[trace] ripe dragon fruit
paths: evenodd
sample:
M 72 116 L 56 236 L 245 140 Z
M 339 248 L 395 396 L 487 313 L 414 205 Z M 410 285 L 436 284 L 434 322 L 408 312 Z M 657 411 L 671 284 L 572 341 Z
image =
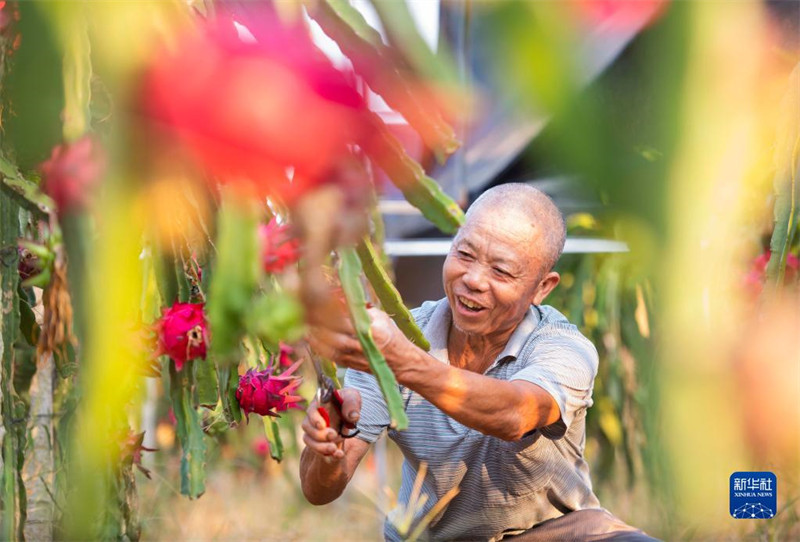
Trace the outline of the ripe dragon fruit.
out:
M 288 203 L 320 184 L 329 182 L 331 166 L 350 153 L 348 145 L 367 138 L 369 113 L 365 101 L 356 88 L 355 79 L 339 71 L 316 47 L 303 24 L 287 24 L 268 10 L 247 18 L 245 26 L 258 40 L 240 38 L 232 15 L 220 8 L 214 20 L 204 25 L 200 31 L 179 36 L 171 50 L 157 56 L 145 75 L 140 108 L 157 140 L 177 141 L 218 180 L 244 188 L 248 186 L 280 198 Z M 291 181 L 286 176 L 287 167 L 293 170 Z
M 303 400 L 299 395 L 295 395 L 297 387 L 301 384 L 302 378 L 292 374 L 300 366 L 300 360 L 279 375 L 272 374 L 272 369 L 260 370 L 249 369 L 245 374 L 240 376 L 239 385 L 235 395 L 243 411 L 248 415 L 253 412 L 262 416 L 272 416 L 277 417 L 277 412 L 285 411 L 290 408 L 302 408 L 300 404 Z
M 288 225 L 279 225 L 274 217 L 267 225 L 260 225 L 258 233 L 261 244 L 261 254 L 263 269 L 268 273 L 276 273 L 281 271 L 291 264 L 295 263 L 298 259 L 300 255 L 300 241 L 290 236 Z
M 158 342 L 157 355 L 167 354 L 174 362 L 177 370 L 181 370 L 186 361 L 196 358 L 206 358 L 208 343 L 208 329 L 206 317 L 204 311 L 204 303 L 175 303 L 172 307 L 162 310 L 162 317 L 156 324 L 155 328 L 158 335 Z

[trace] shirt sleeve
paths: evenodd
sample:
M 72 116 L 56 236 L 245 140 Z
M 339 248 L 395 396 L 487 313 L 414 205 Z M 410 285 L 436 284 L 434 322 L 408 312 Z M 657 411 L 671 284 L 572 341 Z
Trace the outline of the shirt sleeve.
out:
M 512 376 L 510 380 L 522 380 L 538 385 L 551 395 L 559 407 L 561 416 L 557 422 L 541 429 L 541 433 L 547 438 L 558 439 L 564 436 L 578 412 L 591 406 L 592 402 L 592 389 L 598 366 L 598 355 L 594 345 L 583 336 L 564 335 L 545 337 L 538 341 L 531 354 L 527 365 Z
M 373 375 L 352 369 L 347 369 L 344 380 L 344 387 L 356 389 L 360 392 L 362 402 L 361 411 L 357 426 L 360 431 L 357 436 L 368 443 L 374 443 L 385 429 L 390 426 L 390 418 L 387 406 L 376 379 Z

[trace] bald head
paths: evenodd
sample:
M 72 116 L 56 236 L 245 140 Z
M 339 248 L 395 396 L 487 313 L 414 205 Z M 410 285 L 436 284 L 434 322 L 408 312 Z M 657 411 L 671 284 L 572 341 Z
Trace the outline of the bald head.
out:
M 562 214 L 550 198 L 543 192 L 526 184 L 520 183 L 508 183 L 491 188 L 484 192 L 469 208 L 466 214 L 467 222 L 478 215 L 514 212 L 521 215 L 536 230 L 540 232 L 544 253 L 544 261 L 547 270 L 553 269 L 561 254 L 566 240 L 566 228 Z

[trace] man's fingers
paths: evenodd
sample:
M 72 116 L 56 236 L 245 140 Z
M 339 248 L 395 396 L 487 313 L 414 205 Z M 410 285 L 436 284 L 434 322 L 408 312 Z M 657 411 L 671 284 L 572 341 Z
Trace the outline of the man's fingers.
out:
M 329 330 L 324 328 L 318 328 L 312 327 L 307 337 L 307 341 L 312 350 L 317 354 L 338 364 L 357 369 L 363 370 L 365 363 L 363 356 L 363 351 L 360 343 L 356 338 Z
M 303 440 L 307 447 L 314 452 L 320 455 L 330 457 L 343 457 L 343 451 L 338 448 L 337 444 L 330 442 L 322 442 L 312 439 L 309 435 L 304 433 L 303 436 Z
M 337 433 L 332 429 L 327 427 L 317 412 L 317 415 L 321 421 L 315 422 L 311 420 L 310 416 L 305 417 L 301 424 L 301 428 L 305 434 L 315 441 L 320 442 L 332 442 L 337 440 Z
M 342 413 L 346 421 L 354 424 L 360 419 L 361 405 L 361 396 L 359 391 L 355 389 L 345 388 L 339 391 L 342 399 Z

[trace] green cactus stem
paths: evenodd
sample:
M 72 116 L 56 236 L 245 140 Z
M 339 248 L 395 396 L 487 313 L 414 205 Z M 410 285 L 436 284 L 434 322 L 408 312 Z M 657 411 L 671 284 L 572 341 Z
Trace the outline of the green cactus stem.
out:
M 460 143 L 456 137 L 453 129 L 441 116 L 437 110 L 423 107 L 416 95 L 406 80 L 397 69 L 393 69 L 395 64 L 394 55 L 383 43 L 375 31 L 370 29 L 363 16 L 344 0 L 327 0 L 308 4 L 310 16 L 315 19 L 326 34 L 333 39 L 352 62 L 357 72 L 366 80 L 370 87 L 383 97 L 389 106 L 399 112 L 420 135 L 425 143 L 434 153 L 440 163 L 446 161 L 447 157 L 460 147 Z
M 24 435 L 25 426 L 18 421 L 17 400 L 13 384 L 13 370 L 15 354 L 13 346 L 19 332 L 19 323 L 20 319 L 18 290 L 19 276 L 17 270 L 18 261 L 17 238 L 20 232 L 19 223 L 19 207 L 6 193 L 0 193 L 0 285 L 2 289 L 2 297 L 0 301 L 0 331 L 2 332 L 0 346 L 0 384 L 2 384 L 2 401 L 0 405 L 5 433 L 2 443 L 3 466 L 2 473 L 2 495 L 3 499 L 2 526 L 2 535 L 5 540 L 17 540 L 19 523 L 17 518 L 18 500 L 24 497 L 25 492 L 24 487 L 19 482 L 19 472 L 21 465 L 18 452 L 21 444 L 19 432 L 21 426 Z
M 373 245 L 369 238 L 364 238 L 357 248 L 357 253 L 366 275 L 382 306 L 383 310 L 389 314 L 408 339 L 426 351 L 430 349 L 430 345 L 415 322 L 410 312 L 403 302 L 402 298 L 379 261 Z
M 181 493 L 192 499 L 200 497 L 205 491 L 205 471 L 206 445 L 203 439 L 202 420 L 192 403 L 191 384 L 192 364 L 197 362 L 188 362 L 183 371 L 179 372 L 175 369 L 174 362 L 169 361 L 170 387 L 170 396 L 177 427 L 177 435 L 181 445 L 182 454 L 181 459 Z
M 408 421 L 396 379 L 382 354 L 375 343 L 370 330 L 371 322 L 366 307 L 365 295 L 361 282 L 362 266 L 355 249 L 351 247 L 344 247 L 337 250 L 339 256 L 338 273 L 347 302 L 351 317 L 355 326 L 357 336 L 370 365 L 371 372 L 376 378 L 387 404 L 391 427 L 397 430 L 405 430 L 408 426 Z
M 400 143 L 388 130 L 380 117 L 374 113 L 369 113 L 374 129 L 374 135 L 365 147 L 365 151 L 375 164 L 385 171 L 395 186 L 400 189 L 407 201 L 422 212 L 424 216 L 445 233 L 454 234 L 464 221 L 464 214 L 458 204 L 443 191 L 436 181 L 426 175 L 422 166 L 411 158 Z

